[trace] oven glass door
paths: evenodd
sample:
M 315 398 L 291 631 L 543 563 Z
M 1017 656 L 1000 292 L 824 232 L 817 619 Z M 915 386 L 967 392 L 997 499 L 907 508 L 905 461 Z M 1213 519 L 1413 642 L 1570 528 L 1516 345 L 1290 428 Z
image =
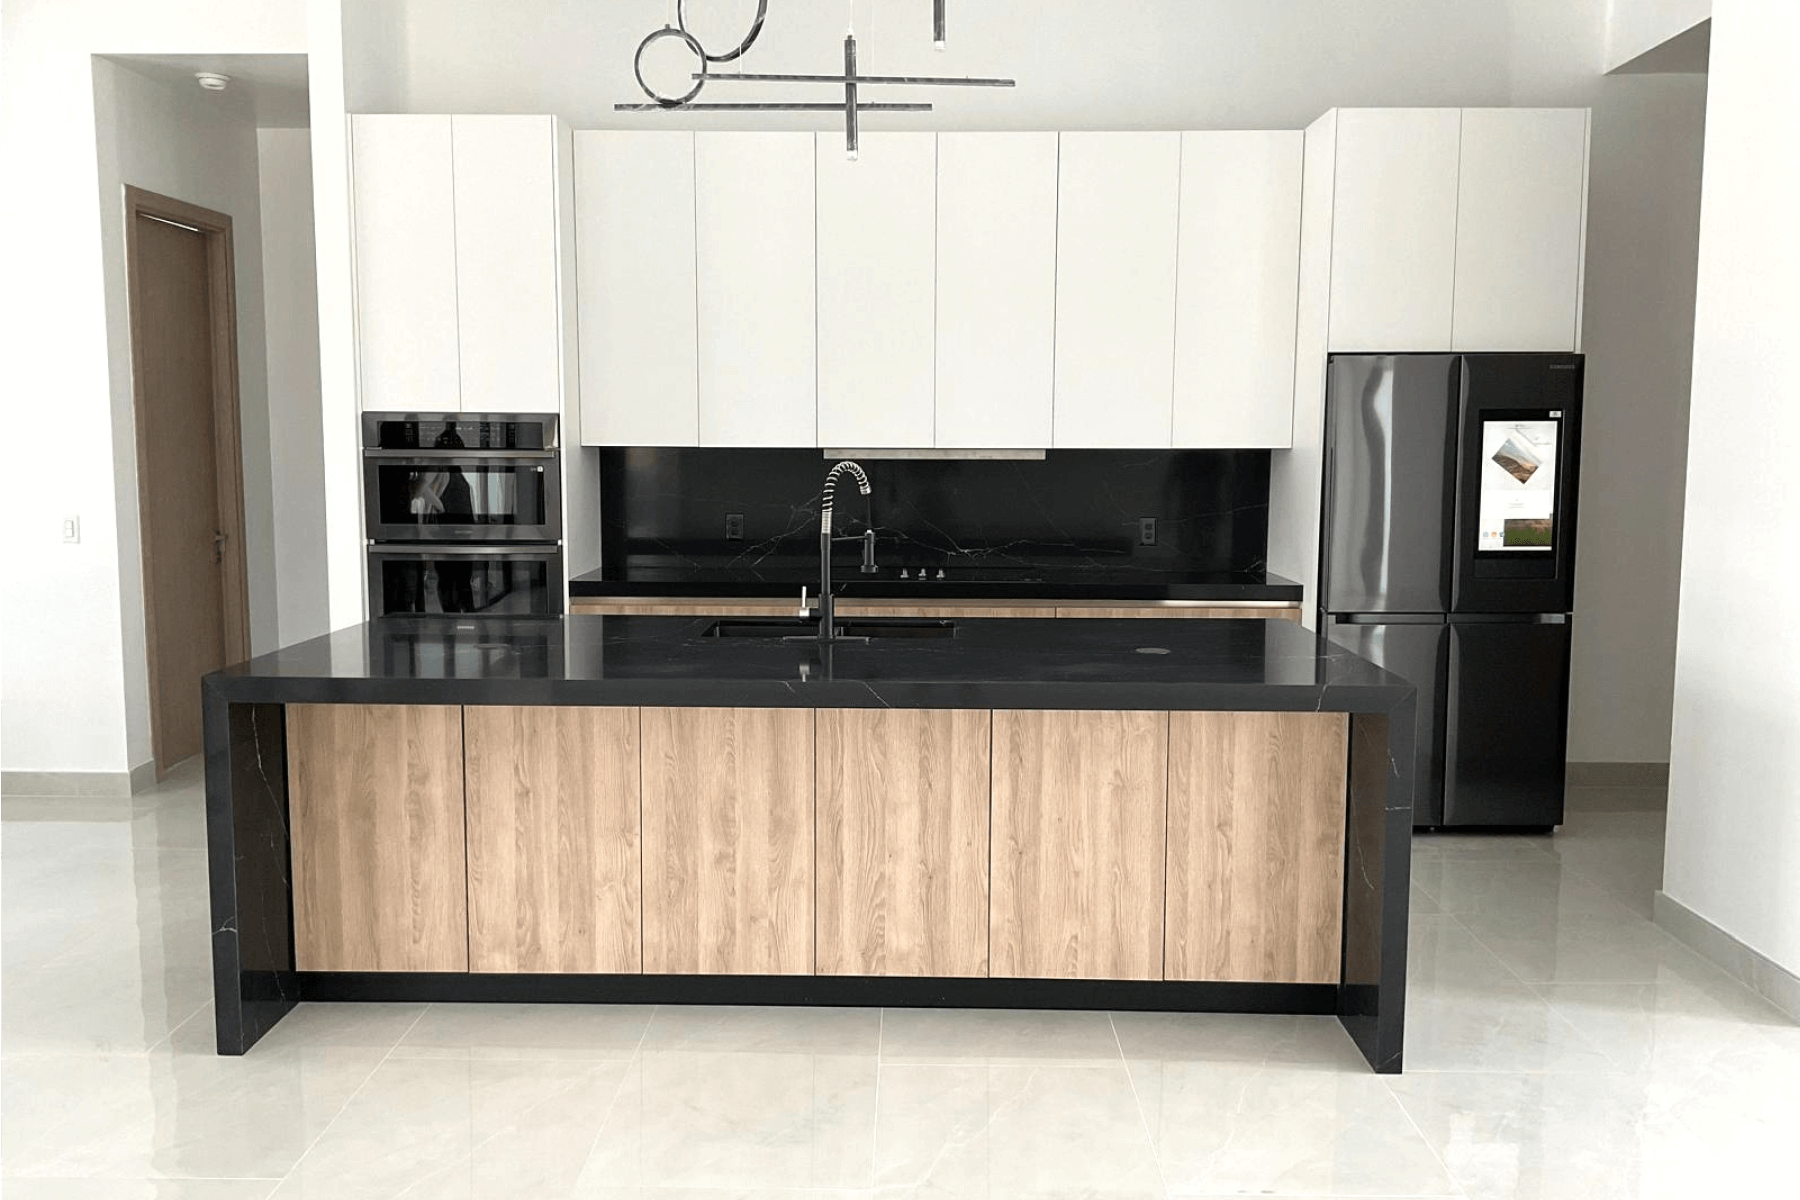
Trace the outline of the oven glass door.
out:
M 498 548 L 429 550 L 376 547 L 369 552 L 370 611 L 374 616 L 433 615 L 503 616 L 508 617 L 556 615 L 562 611 L 562 560 L 560 548 L 529 551 Z
M 559 487 L 554 458 L 390 456 L 368 456 L 365 477 L 368 536 L 374 541 L 554 541 L 560 537 Z

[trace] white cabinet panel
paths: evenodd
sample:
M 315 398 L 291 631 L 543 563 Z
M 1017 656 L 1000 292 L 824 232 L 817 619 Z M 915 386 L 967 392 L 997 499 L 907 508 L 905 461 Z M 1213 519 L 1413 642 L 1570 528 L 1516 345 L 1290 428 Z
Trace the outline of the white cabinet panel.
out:
M 549 116 L 453 116 L 454 181 L 458 323 L 461 351 L 461 409 L 474 412 L 561 412 L 562 402 L 555 137 L 557 121 Z
M 1055 133 L 942 133 L 938 135 L 936 325 L 936 446 L 948 448 L 1048 448 L 1051 444 L 1055 353 L 1058 141 Z
M 697 365 L 694 134 L 688 131 L 583 131 L 575 133 L 575 149 L 582 439 L 588 445 L 698 446 L 699 442 Z
M 696 134 L 696 185 L 698 280 L 699 425 L 703 446 L 816 446 L 814 135 L 810 133 L 700 133 Z
M 847 160 L 841 133 L 817 134 L 817 421 L 819 445 L 840 447 L 925 448 L 933 446 L 936 137 L 929 133 L 865 134 L 858 161 Z
M 1176 447 L 1287 447 L 1291 443 L 1304 134 L 1298 131 L 1186 132 L 1182 137 L 1173 435 Z
M 1582 109 L 1464 109 L 1462 120 L 1454 311 L 1454 350 L 1541 351 L 1576 349 L 1585 212 L 1588 112 Z
M 1332 247 L 1330 349 L 1334 351 L 1440 351 L 1450 347 L 1457 233 L 1457 188 L 1460 109 L 1370 109 L 1339 112 Z
M 1054 423 L 1055 447 L 1168 447 L 1171 443 L 1180 134 L 1156 132 L 1062 133 L 1060 149 Z
M 374 411 L 454 411 L 459 408 L 459 365 L 451 117 L 419 115 L 360 115 L 352 117 L 351 136 L 358 370 L 361 408 Z

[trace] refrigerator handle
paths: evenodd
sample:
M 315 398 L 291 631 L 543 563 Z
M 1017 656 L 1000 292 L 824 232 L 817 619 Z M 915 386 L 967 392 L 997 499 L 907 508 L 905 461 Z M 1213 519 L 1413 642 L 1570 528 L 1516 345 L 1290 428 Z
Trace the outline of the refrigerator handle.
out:
M 1443 740 L 1443 795 L 1448 806 L 1451 797 L 1456 796 L 1459 735 L 1459 705 L 1456 700 L 1460 695 L 1460 650 L 1456 629 L 1452 627 L 1446 631 L 1445 659 L 1446 663 L 1445 677 L 1446 685 L 1442 732 Z

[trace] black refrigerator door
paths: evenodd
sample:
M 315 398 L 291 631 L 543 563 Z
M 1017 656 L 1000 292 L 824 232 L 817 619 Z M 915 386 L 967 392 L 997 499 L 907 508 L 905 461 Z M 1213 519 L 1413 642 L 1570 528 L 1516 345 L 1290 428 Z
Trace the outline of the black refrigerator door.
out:
M 1322 581 L 1320 607 L 1327 613 L 1443 613 L 1449 610 L 1452 573 L 1447 549 L 1451 541 L 1460 368 L 1459 356 L 1447 354 L 1334 355 L 1329 358 L 1324 498 L 1321 533 Z
M 1443 724 L 1447 684 L 1448 629 L 1441 617 L 1434 621 L 1366 623 L 1361 618 L 1338 615 L 1328 627 L 1330 640 L 1414 684 L 1419 690 L 1416 713 L 1414 825 L 1437 826 L 1445 822 L 1444 771 L 1445 738 Z
M 1451 826 L 1494 827 L 1548 827 L 1563 820 L 1571 625 L 1558 616 L 1506 621 L 1454 621 L 1449 627 L 1445 741 L 1444 824 Z
M 1454 579 L 1450 611 L 1460 614 L 1505 613 L 1565 613 L 1573 610 L 1576 514 L 1580 449 L 1583 359 L 1579 354 L 1471 354 L 1463 357 L 1455 518 Z

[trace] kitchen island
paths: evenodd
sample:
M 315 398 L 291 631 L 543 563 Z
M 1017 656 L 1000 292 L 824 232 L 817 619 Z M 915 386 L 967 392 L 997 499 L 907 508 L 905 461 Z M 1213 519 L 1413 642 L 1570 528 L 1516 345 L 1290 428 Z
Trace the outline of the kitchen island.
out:
M 937 1005 L 1336 1013 L 1376 1071 L 1401 1068 L 1414 688 L 1288 622 L 1010 619 L 876 623 L 871 641 L 823 645 L 711 619 L 577 616 L 513 621 L 384 620 L 340 631 L 211 675 L 205 681 L 207 795 L 218 1051 L 242 1054 L 302 999 Z

